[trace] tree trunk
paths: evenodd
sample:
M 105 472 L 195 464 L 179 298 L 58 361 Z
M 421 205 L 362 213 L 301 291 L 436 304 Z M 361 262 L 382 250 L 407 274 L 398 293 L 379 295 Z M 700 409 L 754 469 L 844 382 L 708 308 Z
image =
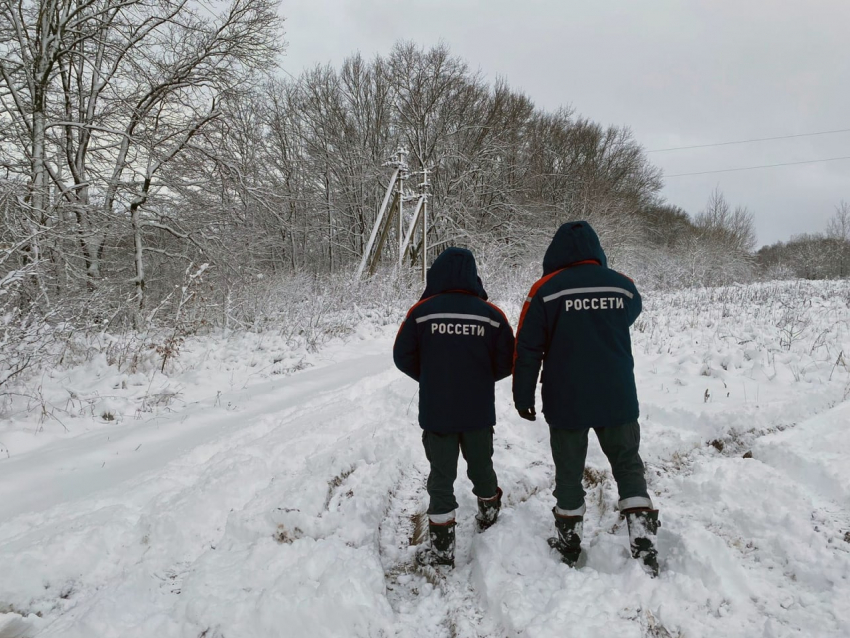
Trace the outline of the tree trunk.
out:
M 145 273 L 142 234 L 142 230 L 139 217 L 140 213 L 141 201 L 136 201 L 131 204 L 130 213 L 134 242 L 135 289 L 133 315 L 133 327 L 137 330 L 141 330 L 143 326 L 142 313 L 145 306 Z

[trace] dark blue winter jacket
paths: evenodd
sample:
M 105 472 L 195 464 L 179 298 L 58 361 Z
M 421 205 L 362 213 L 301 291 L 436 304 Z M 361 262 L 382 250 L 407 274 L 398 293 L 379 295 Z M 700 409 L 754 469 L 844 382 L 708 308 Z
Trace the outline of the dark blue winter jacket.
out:
M 427 285 L 421 300 L 410 309 L 399 330 L 393 350 L 394 362 L 401 371 L 419 382 L 419 423 L 423 429 L 439 433 L 460 432 L 488 428 L 495 424 L 495 382 L 510 375 L 514 346 L 514 336 L 510 325 L 502 311 L 488 302 L 471 251 L 450 247 L 437 258 L 427 273 Z
M 595 232 L 587 222 L 572 222 L 560 226 L 545 254 L 543 265 L 543 278 L 534 284 L 525 303 L 518 326 L 513 381 L 514 406 L 520 410 L 534 407 L 536 386 L 542 362 L 542 396 L 544 417 L 552 428 L 575 429 L 619 425 L 634 421 L 639 415 L 629 329 L 641 311 L 641 298 L 633 282 L 623 275 L 607 267 L 607 260 Z

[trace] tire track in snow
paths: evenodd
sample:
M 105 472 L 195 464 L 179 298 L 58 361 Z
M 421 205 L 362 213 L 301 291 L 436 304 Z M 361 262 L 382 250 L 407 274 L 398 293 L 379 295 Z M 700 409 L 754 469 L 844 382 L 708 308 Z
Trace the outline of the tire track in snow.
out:
M 229 397 L 241 407 L 236 411 L 214 406 L 211 401 L 195 405 L 177 413 L 85 433 L 66 441 L 60 441 L 4 461 L 0 466 L 0 520 L 31 512 L 37 503 L 39 513 L 53 506 L 65 507 L 73 500 L 92 500 L 104 487 L 135 479 L 154 470 L 160 470 L 190 454 L 197 455 L 204 450 L 216 451 L 221 441 L 253 431 L 270 415 L 281 415 L 291 421 L 337 397 L 343 397 L 362 379 L 379 376 L 388 370 L 388 356 L 371 354 L 329 366 L 305 370 L 288 377 L 266 381 L 233 393 Z M 25 492 L 16 488 L 22 484 L 28 485 Z
M 351 410 L 361 411 L 368 396 L 386 387 L 387 363 L 369 356 L 324 380 L 309 383 L 303 396 L 269 401 L 275 410 L 241 422 L 231 431 L 182 452 L 161 468 L 155 465 L 117 487 L 105 481 L 83 499 L 23 516 L 0 526 L 0 563 L 4 552 L 39 545 L 50 549 L 37 572 L 52 585 L 44 587 L 30 602 L 45 616 L 37 623 L 46 635 L 93 635 L 84 629 L 87 615 L 117 631 L 127 621 L 126 635 L 145 635 L 133 623 L 132 614 L 169 622 L 168 618 L 186 619 L 185 597 L 196 597 L 211 583 L 195 573 L 214 556 L 253 548 L 256 529 L 267 520 L 255 512 L 278 493 L 277 481 L 316 474 L 311 459 L 325 456 L 329 447 L 347 453 L 352 435 L 365 439 L 358 431 L 365 422 L 351 422 Z M 149 583 L 126 618 L 110 618 L 109 606 L 117 599 L 134 597 L 127 594 L 140 582 Z M 10 591 L 21 590 L 23 572 L 17 574 L 9 564 Z M 93 550 L 76 567 L 74 555 L 81 546 Z M 62 596 L 66 582 L 73 585 L 69 596 Z M 95 544 L 108 548 L 94 553 Z
M 400 480 L 390 495 L 386 515 L 379 528 L 379 549 L 385 572 L 387 597 L 398 619 L 398 635 L 406 637 L 489 638 L 505 637 L 509 633 L 482 606 L 472 582 L 471 544 L 475 543 L 474 519 L 460 520 L 456 529 L 457 535 L 455 569 L 421 567 L 415 563 L 416 546 L 427 541 L 427 515 L 424 511 L 427 498 L 424 473 L 415 467 L 403 472 Z

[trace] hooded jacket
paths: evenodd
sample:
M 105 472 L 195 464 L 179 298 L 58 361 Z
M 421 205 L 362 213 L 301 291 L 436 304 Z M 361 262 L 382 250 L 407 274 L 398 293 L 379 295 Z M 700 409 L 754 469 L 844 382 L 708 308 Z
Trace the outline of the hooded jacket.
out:
M 511 374 L 514 338 L 510 324 L 501 310 L 488 302 L 472 253 L 466 249 L 448 248 L 437 258 L 427 273 L 427 285 L 421 300 L 410 309 L 398 332 L 393 351 L 394 362 L 399 369 L 419 383 L 419 424 L 425 430 L 442 433 L 470 431 L 492 427 L 495 423 L 495 382 Z
M 635 421 L 639 413 L 629 329 L 641 311 L 641 298 L 633 282 L 623 275 L 610 269 L 596 233 L 586 221 L 563 224 L 556 233 L 544 256 L 542 277 L 531 289 L 523 308 L 517 332 L 513 380 L 514 403 L 518 410 L 534 407 L 536 385 L 542 364 L 543 413 L 552 428 L 579 429 L 619 425 Z

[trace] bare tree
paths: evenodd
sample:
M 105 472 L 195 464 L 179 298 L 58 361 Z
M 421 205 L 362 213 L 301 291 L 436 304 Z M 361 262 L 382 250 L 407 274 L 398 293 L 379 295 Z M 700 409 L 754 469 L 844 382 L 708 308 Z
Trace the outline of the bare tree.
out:
M 733 210 L 719 189 L 715 189 L 710 196 L 706 206 L 696 217 L 694 224 L 696 228 L 710 236 L 726 243 L 727 248 L 741 254 L 748 254 L 756 247 L 756 237 L 752 213 L 745 207 L 737 207 Z
M 833 249 L 834 257 L 837 267 L 837 276 L 842 278 L 850 275 L 850 203 L 843 201 L 836 208 L 835 213 L 828 223 L 826 231 L 826 235 L 833 243 Z
M 752 276 L 753 250 L 756 244 L 756 237 L 752 213 L 744 207 L 737 207 L 733 210 L 721 192 L 717 188 L 710 196 L 706 206 L 694 219 L 694 227 L 697 241 L 708 249 L 707 254 L 711 262 L 706 269 L 707 283 L 723 283 L 746 280 Z
M 38 227 L 67 228 L 67 213 L 73 214 L 75 236 L 89 288 L 94 288 L 101 273 L 108 238 L 117 250 L 127 238 L 132 243 L 136 320 L 145 304 L 146 254 L 159 249 L 145 244 L 146 229 L 155 228 L 191 243 L 191 235 L 159 217 L 150 205 L 160 192 L 176 185 L 163 182 L 166 167 L 193 144 L 198 132 L 219 116 L 222 98 L 250 89 L 261 73 L 272 69 L 280 44 L 276 4 L 270 0 L 234 0 L 217 15 L 198 13 L 201 8 L 184 0 L 26 0 L 22 3 L 1 0 L 0 13 L 9 23 L 0 33 L 2 97 L 0 116 L 12 123 L 20 144 L 18 150 L 30 165 L 16 164 L 31 186 L 28 201 Z M 51 201 L 50 182 L 58 197 Z

